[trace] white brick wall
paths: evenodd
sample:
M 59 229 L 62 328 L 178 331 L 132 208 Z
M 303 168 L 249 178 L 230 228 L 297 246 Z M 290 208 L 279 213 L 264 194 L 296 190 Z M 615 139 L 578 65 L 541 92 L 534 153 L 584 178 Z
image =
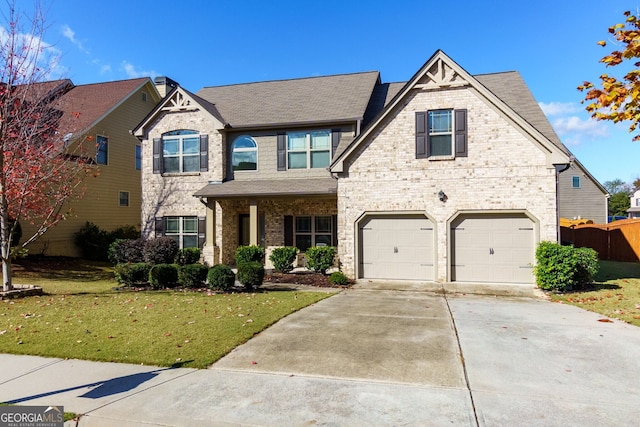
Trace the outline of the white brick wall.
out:
M 555 172 L 541 149 L 467 88 L 459 88 L 454 90 L 415 91 L 402 103 L 360 147 L 345 164 L 345 173 L 338 183 L 339 253 L 344 273 L 356 278 L 356 220 L 366 212 L 424 212 L 436 222 L 437 258 L 437 281 L 447 281 L 448 249 L 448 221 L 457 213 L 463 211 L 496 210 L 526 211 L 537 219 L 540 225 L 540 240 L 556 240 L 555 191 Z M 468 157 L 436 161 L 415 158 L 415 111 L 466 107 L 468 111 Z M 439 202 L 437 195 L 441 189 L 449 196 L 446 202 Z

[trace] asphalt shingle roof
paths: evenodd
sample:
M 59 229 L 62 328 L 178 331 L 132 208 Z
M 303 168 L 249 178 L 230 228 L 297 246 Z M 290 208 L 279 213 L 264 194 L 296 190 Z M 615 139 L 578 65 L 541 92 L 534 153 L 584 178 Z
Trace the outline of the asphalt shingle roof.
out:
M 261 180 L 243 181 L 233 180 L 221 183 L 210 183 L 196 192 L 193 196 L 200 197 L 226 198 L 243 197 L 262 197 L 285 196 L 292 196 L 335 195 L 337 194 L 337 180 L 333 178 L 316 178 L 312 179 Z
M 270 125 L 301 124 L 362 119 L 379 76 L 377 71 L 359 73 L 251 83 L 223 86 L 204 87 L 196 95 L 214 105 L 227 123 L 234 127 L 244 127 Z

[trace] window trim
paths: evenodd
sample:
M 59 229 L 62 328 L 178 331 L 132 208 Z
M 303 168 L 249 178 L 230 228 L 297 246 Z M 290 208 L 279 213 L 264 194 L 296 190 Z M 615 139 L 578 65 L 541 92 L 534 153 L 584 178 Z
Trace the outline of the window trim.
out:
M 101 165 L 108 165 L 109 163 L 108 158 L 109 160 L 109 152 L 108 148 L 109 142 L 109 138 L 104 135 L 96 134 L 96 150 L 95 163 Z M 99 161 L 100 157 L 100 153 L 104 153 L 104 162 Z
M 258 159 L 259 161 L 258 144 L 252 136 L 244 134 L 235 138 L 231 146 L 231 169 L 233 173 L 242 172 L 240 173 L 249 172 L 258 172 Z M 234 153 L 249 153 L 251 152 L 255 152 L 255 169 L 235 169 L 234 164 Z M 245 138 L 251 141 L 254 145 L 254 147 L 246 147 L 234 148 L 235 144 L 242 138 Z
M 316 130 L 304 130 L 287 132 L 285 135 L 285 152 L 286 170 L 299 170 L 324 169 L 328 167 L 331 163 L 333 144 L 333 132 L 329 129 L 318 129 Z M 295 134 L 301 134 L 305 133 L 305 146 L 304 150 L 300 149 L 292 150 L 289 147 L 290 135 Z M 305 168 L 292 168 L 290 164 L 289 155 L 291 153 L 305 153 Z M 312 140 L 312 134 L 320 134 L 325 133 L 328 138 L 328 144 L 326 148 L 324 146 L 322 149 L 312 148 L 311 144 Z M 329 155 L 329 160 L 326 166 L 312 167 L 312 153 L 321 153 L 325 152 Z
M 455 122 L 455 115 L 453 109 L 436 109 L 427 111 L 427 142 L 428 146 L 427 149 L 428 153 L 433 153 L 432 144 L 432 138 L 440 136 L 449 136 L 449 153 L 440 155 L 430 154 L 428 158 L 435 159 L 450 159 L 455 157 L 455 140 L 454 136 Z M 433 123 L 432 115 L 436 113 L 442 113 L 444 112 L 448 113 L 449 119 L 449 128 L 447 132 L 436 132 L 432 131 L 432 121 Z
M 436 161 L 441 160 L 453 160 L 459 157 L 468 157 L 468 134 L 467 109 L 448 109 L 443 108 L 434 110 L 418 111 L 415 112 L 415 159 L 424 159 Z M 429 130 L 429 117 L 430 113 L 436 111 L 452 111 L 451 123 L 452 135 L 452 148 L 451 155 L 432 155 L 431 150 Z
M 142 166 L 142 146 L 138 143 L 135 147 L 135 166 L 134 164 L 135 170 L 141 170 Z
M 576 175 L 573 175 L 572 178 L 572 188 L 576 189 L 580 189 L 581 187 L 581 181 L 580 176 Z M 577 186 L 576 184 L 577 182 Z
M 332 242 L 334 234 L 334 230 L 335 224 L 332 215 L 297 215 L 293 217 L 293 245 L 302 252 L 303 251 L 298 244 L 298 236 L 311 236 L 311 247 L 317 246 L 316 236 L 329 236 L 330 241 Z M 299 218 L 310 218 L 311 226 L 310 232 L 304 231 L 298 232 L 297 227 Z M 328 219 L 330 228 L 329 231 L 317 231 L 317 219 L 319 218 Z M 332 246 L 332 244 L 328 244 L 327 246 Z
M 186 246 L 189 247 L 199 247 L 199 220 L 198 216 L 163 216 L 163 236 L 170 237 L 177 241 L 180 249 L 184 249 L 184 237 L 195 237 L 196 241 L 196 246 Z M 185 228 L 184 224 L 186 219 L 191 220 L 195 220 L 195 226 L 196 224 L 195 232 L 189 232 L 187 234 L 184 230 Z M 178 233 L 168 232 L 168 221 L 177 219 L 178 223 Z
M 118 198 L 118 207 L 130 207 L 130 192 L 128 191 L 119 191 Z M 124 204 L 122 203 L 124 199 L 123 200 L 123 195 L 125 195 L 126 193 L 126 204 Z

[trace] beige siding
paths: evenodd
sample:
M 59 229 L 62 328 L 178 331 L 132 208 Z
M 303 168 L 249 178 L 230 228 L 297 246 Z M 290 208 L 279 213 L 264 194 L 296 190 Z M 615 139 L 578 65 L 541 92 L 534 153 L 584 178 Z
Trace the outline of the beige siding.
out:
M 579 218 L 592 220 L 596 223 L 602 224 L 607 222 L 607 200 L 606 196 L 598 185 L 578 166 L 575 165 L 559 174 L 558 187 L 558 203 L 559 217 L 570 219 Z M 573 176 L 579 177 L 580 183 L 580 188 L 573 188 Z
M 436 224 L 436 277 L 438 281 L 449 281 L 449 222 L 462 212 L 515 212 L 526 213 L 540 223 L 537 240 L 556 240 L 555 169 L 547 161 L 545 153 L 507 120 L 491 108 L 474 92 L 465 88 L 447 90 L 412 91 L 398 109 L 390 112 L 388 116 L 345 164 L 345 172 L 338 181 L 338 213 L 339 253 L 344 273 L 357 278 L 357 223 L 364 215 L 379 212 L 425 213 Z M 415 158 L 415 112 L 445 108 L 466 108 L 468 112 L 468 157 L 436 161 Z M 442 203 L 437 196 L 441 189 L 449 198 Z
M 125 101 L 91 129 L 86 135 L 87 153 L 95 153 L 96 134 L 108 137 L 108 164 L 92 166 L 94 176 L 89 176 L 85 182 L 85 194 L 82 199 L 68 205 L 66 219 L 51 229 L 37 241 L 29 246 L 30 253 L 57 256 L 81 256 L 73 241 L 73 236 L 88 220 L 105 230 L 112 230 L 121 226 L 130 225 L 140 228 L 141 187 L 140 180 L 141 172 L 135 169 L 135 146 L 141 143 L 130 132 L 155 106 L 159 99 L 154 97 L 155 92 L 150 83 Z M 129 207 L 119 207 L 119 191 L 129 192 Z M 26 238 L 35 230 L 34 226 L 23 224 L 23 237 Z M 147 93 L 147 102 L 142 101 L 142 91 Z

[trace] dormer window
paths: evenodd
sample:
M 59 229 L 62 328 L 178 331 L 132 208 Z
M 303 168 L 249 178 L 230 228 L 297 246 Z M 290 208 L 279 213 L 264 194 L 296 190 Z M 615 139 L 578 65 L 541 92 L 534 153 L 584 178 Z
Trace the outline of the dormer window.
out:
M 254 139 L 247 135 L 243 135 L 236 138 L 232 146 L 232 165 L 233 171 L 253 171 L 257 170 L 257 153 L 258 155 L 257 145 Z

